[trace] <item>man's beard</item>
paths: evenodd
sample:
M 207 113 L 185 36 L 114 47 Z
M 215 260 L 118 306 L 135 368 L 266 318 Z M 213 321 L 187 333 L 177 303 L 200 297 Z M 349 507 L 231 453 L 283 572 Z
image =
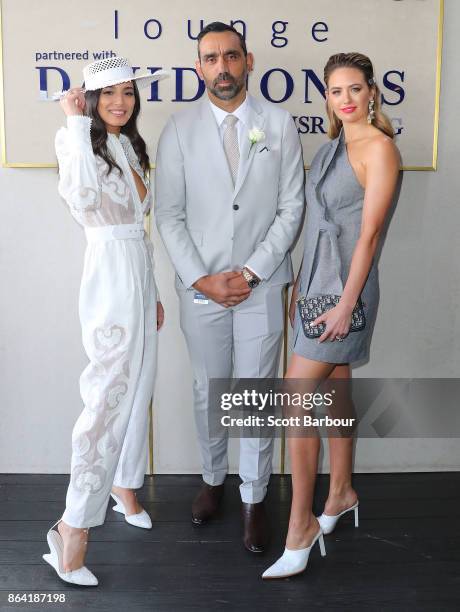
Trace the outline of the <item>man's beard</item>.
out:
M 245 85 L 246 77 L 245 73 L 237 80 L 229 73 L 224 73 L 218 74 L 218 77 L 208 87 L 209 90 L 213 95 L 222 100 L 230 100 L 236 97 L 241 91 Z M 218 88 L 218 84 L 222 81 L 230 81 L 231 84 Z

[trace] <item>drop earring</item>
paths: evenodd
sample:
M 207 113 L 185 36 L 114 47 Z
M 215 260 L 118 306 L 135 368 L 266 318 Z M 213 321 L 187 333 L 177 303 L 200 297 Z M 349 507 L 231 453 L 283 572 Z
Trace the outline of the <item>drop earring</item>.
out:
M 375 119 L 375 113 L 374 106 L 375 102 L 374 99 L 370 99 L 369 102 L 368 109 L 368 113 L 367 120 L 368 124 L 372 124 L 374 119 Z

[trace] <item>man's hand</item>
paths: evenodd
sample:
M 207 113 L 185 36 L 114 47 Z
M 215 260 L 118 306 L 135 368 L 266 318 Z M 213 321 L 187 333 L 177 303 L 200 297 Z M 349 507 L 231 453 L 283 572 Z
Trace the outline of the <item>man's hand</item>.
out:
M 209 298 L 225 307 L 235 306 L 249 297 L 251 291 L 246 282 L 243 278 L 240 272 L 225 272 L 217 274 L 209 275 L 200 278 L 193 286 L 197 290 L 205 295 Z
M 249 287 L 247 282 L 243 276 L 242 273 L 238 273 L 236 277 L 229 280 L 228 279 L 228 284 L 229 288 L 238 290 L 247 289 L 251 290 Z

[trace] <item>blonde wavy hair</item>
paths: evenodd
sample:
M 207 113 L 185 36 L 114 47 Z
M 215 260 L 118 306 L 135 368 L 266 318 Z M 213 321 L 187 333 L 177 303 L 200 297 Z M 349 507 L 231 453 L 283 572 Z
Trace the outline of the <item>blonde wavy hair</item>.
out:
M 331 56 L 328 61 L 324 69 L 324 79 L 327 89 L 330 77 L 334 70 L 345 67 L 357 69 L 361 71 L 369 88 L 374 90 L 374 111 L 375 115 L 372 124 L 390 138 L 394 138 L 394 130 L 389 119 L 381 110 L 381 93 L 374 76 L 374 70 L 371 60 L 366 56 L 360 53 L 354 52 L 350 53 L 339 53 Z M 326 108 L 329 120 L 328 136 L 332 139 L 336 138 L 339 134 L 342 127 L 342 121 L 335 114 L 326 102 Z

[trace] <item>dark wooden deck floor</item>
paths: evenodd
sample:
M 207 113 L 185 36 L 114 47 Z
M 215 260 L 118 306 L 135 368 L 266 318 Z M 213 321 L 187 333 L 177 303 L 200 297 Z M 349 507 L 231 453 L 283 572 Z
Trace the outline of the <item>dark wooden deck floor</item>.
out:
M 105 525 L 91 530 L 87 564 L 99 578 L 100 585 L 94 589 L 72 587 L 60 582 L 54 572 L 40 557 L 47 549 L 45 532 L 62 513 L 68 476 L 59 475 L 0 475 L 0 610 L 74 610 L 135 612 L 139 611 L 226 610 L 347 610 L 436 611 L 460 609 L 460 473 L 418 473 L 414 474 L 356 474 L 355 486 L 360 496 L 360 528 L 354 529 L 351 516 L 343 519 L 334 533 L 326 537 L 327 556 L 323 559 L 315 547 L 305 573 L 289 580 L 262 582 L 259 574 L 282 553 L 290 500 L 290 477 L 273 476 L 267 500 L 272 536 L 270 548 L 263 556 L 252 555 L 243 549 L 240 539 L 238 477 L 227 478 L 224 509 L 216 521 L 206 526 L 194 527 L 190 520 L 190 503 L 201 481 L 199 476 L 149 476 L 139 496 L 154 521 L 153 530 L 146 531 L 127 525 L 122 517 L 109 509 Z M 19 594 L 44 593 L 65 593 L 67 603 L 8 603 L 8 593 Z M 326 493 L 328 477 L 320 476 L 317 489 L 317 511 L 321 509 Z

